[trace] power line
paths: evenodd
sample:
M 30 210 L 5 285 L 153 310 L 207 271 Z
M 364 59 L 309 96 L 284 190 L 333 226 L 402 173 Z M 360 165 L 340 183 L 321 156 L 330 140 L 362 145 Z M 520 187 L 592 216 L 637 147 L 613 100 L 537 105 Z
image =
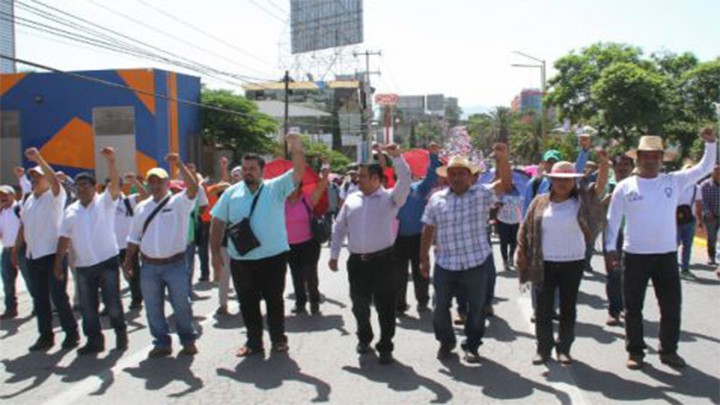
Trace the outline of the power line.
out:
M 284 24 L 285 22 L 286 24 L 286 19 L 283 18 L 278 16 L 266 8 L 255 1 L 253 0 L 247 0 L 251 3 L 262 10 L 267 14 L 271 16 Z
M 259 61 L 269 66 L 275 66 L 274 64 L 259 57 L 253 53 L 239 47 L 221 38 L 207 32 L 189 22 L 178 17 L 143 0 L 135 0 L 139 3 L 144 6 L 153 10 L 167 18 L 172 20 L 205 36 L 225 45 L 228 47 Z
M 280 11 L 283 15 L 289 15 L 289 12 L 281 7 L 276 3 L 272 0 L 268 0 L 266 1 L 276 9 Z

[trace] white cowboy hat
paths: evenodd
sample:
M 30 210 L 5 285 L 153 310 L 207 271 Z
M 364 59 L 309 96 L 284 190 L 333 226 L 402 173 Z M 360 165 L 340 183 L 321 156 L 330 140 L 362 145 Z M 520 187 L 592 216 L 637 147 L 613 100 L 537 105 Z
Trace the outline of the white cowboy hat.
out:
M 665 162 L 674 160 L 677 156 L 677 153 L 672 151 L 665 150 L 661 136 L 651 135 L 645 135 L 640 138 L 639 145 L 637 149 L 633 149 L 625 153 L 627 156 L 637 161 L 637 151 L 658 151 L 663 152 L 663 159 Z
M 463 168 L 469 170 L 472 175 L 477 174 L 481 169 L 477 166 L 472 164 L 467 158 L 462 156 L 456 155 L 451 158 L 446 166 L 442 166 L 436 169 L 436 173 L 441 177 L 447 177 L 447 170 L 450 168 Z
M 567 179 L 580 178 L 584 176 L 582 173 L 577 173 L 575 166 L 573 163 L 566 161 L 561 161 L 554 164 L 552 168 L 550 173 L 546 173 L 545 176 L 551 178 Z

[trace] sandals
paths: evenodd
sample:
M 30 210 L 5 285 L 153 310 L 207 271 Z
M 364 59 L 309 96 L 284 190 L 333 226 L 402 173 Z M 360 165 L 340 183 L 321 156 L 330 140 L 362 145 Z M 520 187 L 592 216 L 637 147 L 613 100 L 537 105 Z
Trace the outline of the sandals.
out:
M 236 351 L 235 356 L 238 357 L 248 357 L 257 354 L 259 354 L 263 353 L 263 350 L 256 350 L 251 348 L 247 346 L 242 346 Z

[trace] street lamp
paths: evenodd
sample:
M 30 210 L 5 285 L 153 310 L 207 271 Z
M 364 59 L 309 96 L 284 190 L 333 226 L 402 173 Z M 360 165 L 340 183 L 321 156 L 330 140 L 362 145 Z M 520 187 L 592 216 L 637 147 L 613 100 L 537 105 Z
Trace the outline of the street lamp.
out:
M 546 61 L 526 54 L 518 51 L 515 51 L 514 53 L 539 63 L 540 64 L 512 64 L 511 67 L 528 68 L 539 68 L 541 73 L 541 92 L 543 98 L 541 104 L 541 112 L 542 116 L 541 121 L 541 125 L 542 137 L 545 138 L 547 134 L 547 109 L 545 105 L 544 97 L 546 92 Z

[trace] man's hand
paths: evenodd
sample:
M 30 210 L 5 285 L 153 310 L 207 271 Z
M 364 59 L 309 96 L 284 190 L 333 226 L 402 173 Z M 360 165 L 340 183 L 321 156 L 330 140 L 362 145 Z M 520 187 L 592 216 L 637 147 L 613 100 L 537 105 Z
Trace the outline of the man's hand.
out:
M 219 162 L 220 168 L 228 168 L 229 166 L 229 160 L 228 158 L 223 156 L 223 157 L 220 158 Z
M 132 261 L 126 259 L 123 263 L 123 267 L 122 265 L 124 275 L 127 279 L 131 279 L 133 276 L 133 268 Z
M 63 183 L 67 182 L 68 178 L 67 174 L 62 171 L 57 171 L 55 174 L 56 179 L 62 183 Z
M 286 141 L 291 150 L 293 149 L 301 146 L 301 139 L 299 134 L 293 133 L 291 133 L 286 135 Z
M 493 151 L 496 160 L 507 160 L 507 154 L 508 148 L 506 144 L 502 143 L 497 143 L 493 145 Z
M 41 157 L 40 153 L 38 149 L 34 147 L 32 147 L 25 150 L 25 155 L 27 159 L 33 162 L 38 163 L 39 163 Z
M 598 148 L 596 151 L 598 158 L 599 158 L 598 161 L 599 164 L 603 162 L 607 163 L 608 161 L 608 153 L 605 149 L 601 148 Z
M 330 269 L 331 270 L 335 272 L 339 270 L 338 264 L 338 260 L 336 259 L 330 259 L 328 264 Z
M 587 150 L 591 149 L 592 143 L 592 138 L 589 136 L 582 136 L 577 139 L 579 139 L 579 143 L 582 149 Z
M 174 164 L 179 164 L 180 162 L 180 157 L 178 153 L 170 153 L 165 156 L 165 161 L 169 164 L 173 165 Z
M 426 279 L 429 279 L 430 275 L 430 266 L 431 268 L 429 256 L 427 257 L 423 257 L 421 258 L 420 269 L 421 276 Z
M 114 148 L 110 147 L 104 147 L 101 151 L 101 155 L 109 162 L 115 162 L 116 160 L 116 153 Z
M 223 271 L 226 271 L 223 267 L 223 261 L 221 255 L 217 255 L 213 254 L 212 256 L 213 280 L 213 281 L 218 282 L 220 281 Z
M 398 145 L 393 143 L 394 144 L 389 144 L 384 146 L 383 148 L 388 154 L 390 156 L 393 158 L 397 158 L 397 157 L 401 156 L 401 151 Z
M 13 172 L 16 177 L 19 178 L 23 177 L 25 175 L 25 171 L 23 167 L 18 167 L 20 166 L 13 168 Z
M 620 265 L 619 256 L 617 252 L 613 251 L 611 252 L 607 252 L 605 255 L 606 267 L 610 270 L 612 271 L 620 269 Z
M 65 277 L 62 266 L 61 267 L 60 263 L 56 263 L 55 262 L 53 271 L 56 278 L 61 281 L 64 280 Z
M 440 147 L 437 143 L 433 142 L 432 142 L 428 145 L 428 150 L 431 155 L 435 155 L 439 154 L 440 148 Z
M 717 136 L 713 127 L 711 126 L 707 126 L 702 129 L 700 133 L 700 137 L 707 143 L 712 143 L 716 141 L 717 137 Z

